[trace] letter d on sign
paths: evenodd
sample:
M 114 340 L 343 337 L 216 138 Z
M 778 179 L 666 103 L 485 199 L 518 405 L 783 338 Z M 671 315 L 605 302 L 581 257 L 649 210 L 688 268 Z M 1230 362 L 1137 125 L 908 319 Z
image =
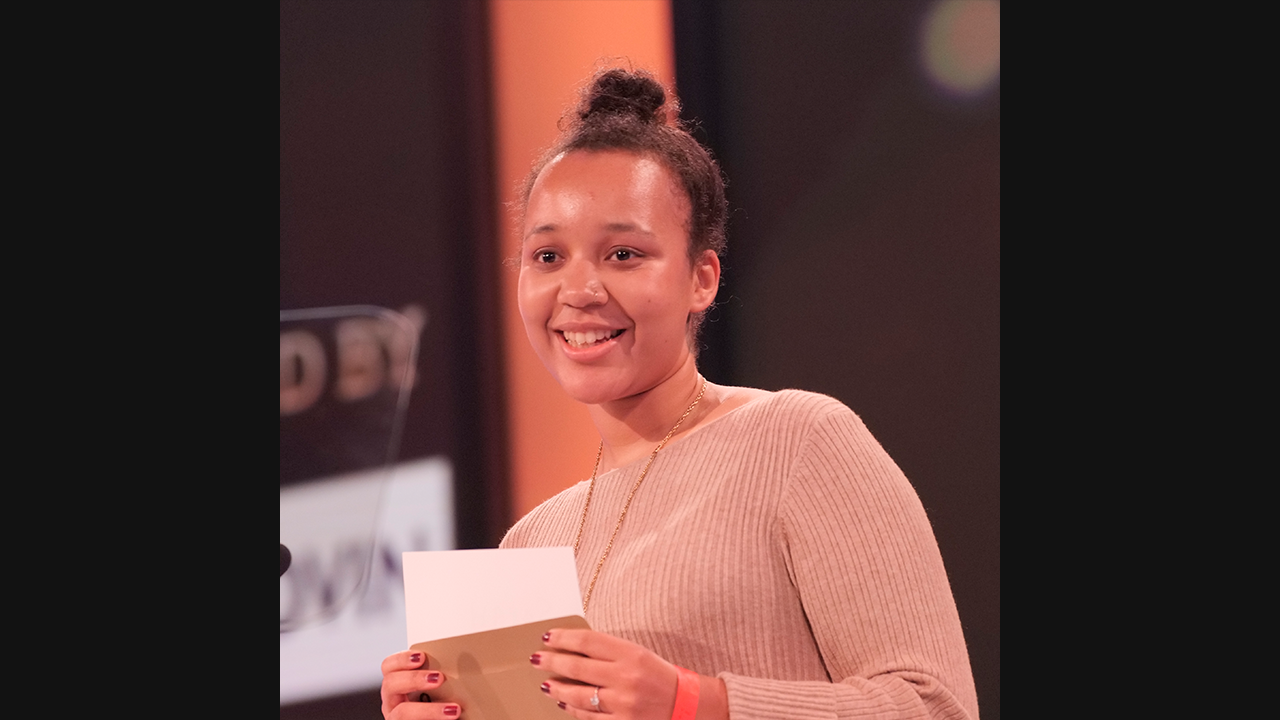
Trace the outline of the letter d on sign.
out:
M 280 388 L 280 412 L 282 416 L 295 414 L 306 409 L 316 402 L 325 387 L 326 361 L 323 346 L 315 336 L 306 331 L 296 330 L 281 333 L 280 340 L 281 373 Z

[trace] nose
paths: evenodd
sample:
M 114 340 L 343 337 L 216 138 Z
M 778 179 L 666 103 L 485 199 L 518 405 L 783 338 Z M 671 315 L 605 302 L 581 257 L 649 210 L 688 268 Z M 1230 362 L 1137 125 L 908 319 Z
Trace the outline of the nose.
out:
M 560 303 L 574 307 L 584 307 L 607 304 L 608 297 L 598 276 L 594 265 L 588 262 L 571 262 L 562 276 L 558 298 Z

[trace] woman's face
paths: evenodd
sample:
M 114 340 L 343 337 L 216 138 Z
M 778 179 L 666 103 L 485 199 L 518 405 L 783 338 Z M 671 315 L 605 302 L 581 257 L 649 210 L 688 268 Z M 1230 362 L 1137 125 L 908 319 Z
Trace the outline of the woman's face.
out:
M 573 152 L 558 157 L 541 172 L 531 191 L 524 220 L 519 281 L 519 309 L 532 347 L 559 384 L 577 401 L 593 404 L 629 397 L 656 387 L 692 358 L 686 339 L 688 315 L 706 309 L 714 299 L 720 272 L 717 256 L 708 249 L 691 268 L 686 227 L 690 212 L 688 200 L 662 164 L 629 152 Z

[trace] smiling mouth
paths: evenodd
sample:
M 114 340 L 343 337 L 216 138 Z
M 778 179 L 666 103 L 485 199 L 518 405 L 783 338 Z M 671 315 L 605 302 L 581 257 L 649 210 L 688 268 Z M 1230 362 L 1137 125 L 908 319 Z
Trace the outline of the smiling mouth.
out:
M 617 330 L 600 330 L 581 332 L 560 331 L 560 333 L 570 347 L 577 348 L 582 348 L 605 342 L 622 334 L 625 330 L 619 329 Z

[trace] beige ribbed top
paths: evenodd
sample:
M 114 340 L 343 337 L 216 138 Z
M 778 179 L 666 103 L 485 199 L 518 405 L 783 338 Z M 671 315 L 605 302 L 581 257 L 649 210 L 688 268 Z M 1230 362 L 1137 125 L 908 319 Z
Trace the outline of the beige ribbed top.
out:
M 592 628 L 641 644 L 670 662 L 726 682 L 731 720 L 871 718 L 978 718 L 977 702 L 966 646 L 939 550 L 921 503 L 901 471 L 851 410 L 831 397 L 788 389 L 742 406 L 662 449 L 638 492 L 600 576 L 586 617 Z M 646 458 L 599 476 L 577 562 L 583 592 Z M 517 523 L 504 538 L 502 547 L 573 546 L 588 486 L 585 480 L 545 502 Z

